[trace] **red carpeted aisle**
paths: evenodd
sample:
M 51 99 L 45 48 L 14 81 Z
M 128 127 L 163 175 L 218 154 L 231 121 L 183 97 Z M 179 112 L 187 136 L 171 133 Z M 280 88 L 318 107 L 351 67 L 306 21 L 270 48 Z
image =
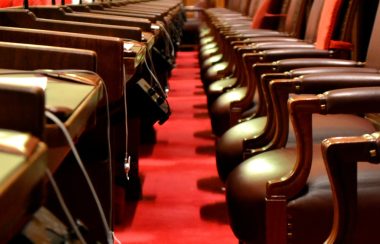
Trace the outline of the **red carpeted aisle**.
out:
M 123 243 L 133 244 L 144 243 L 165 243 L 170 244 L 185 243 L 209 244 L 238 243 L 229 227 L 227 218 L 224 194 L 221 190 L 221 185 L 217 177 L 214 154 L 214 141 L 210 134 L 210 124 L 206 108 L 206 99 L 202 92 L 201 83 L 199 79 L 199 68 L 197 62 L 196 52 L 178 52 L 177 66 L 173 73 L 170 83 L 169 101 L 172 111 L 170 119 L 163 126 L 156 126 L 157 134 L 157 142 L 152 151 L 141 157 L 140 164 L 140 170 L 143 181 L 143 199 L 135 203 L 127 203 L 124 224 L 116 227 L 115 232 L 117 238 Z

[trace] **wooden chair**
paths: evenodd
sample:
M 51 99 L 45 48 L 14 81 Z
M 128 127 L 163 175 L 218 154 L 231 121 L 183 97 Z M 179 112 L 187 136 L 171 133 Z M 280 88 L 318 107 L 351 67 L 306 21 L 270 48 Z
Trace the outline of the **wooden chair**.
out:
M 274 50 L 278 52 L 284 51 L 289 54 L 293 51 L 294 53 L 302 51 L 302 49 L 316 49 L 309 52 L 310 58 L 319 55 L 333 56 L 333 52 L 329 52 L 329 44 L 332 39 L 331 33 L 337 28 L 338 19 L 330 16 L 337 16 L 333 13 L 343 12 L 344 4 L 338 0 L 333 5 L 328 4 L 324 5 L 324 1 L 314 1 L 312 12 L 320 13 L 321 6 L 324 7 L 321 14 L 324 17 L 320 19 L 320 22 L 328 21 L 330 30 L 322 27 L 321 28 L 318 34 L 318 40 L 313 38 L 317 31 L 314 25 L 319 22 L 315 20 L 315 14 L 309 15 L 314 17 L 310 17 L 309 25 L 307 31 L 308 34 L 305 42 L 290 41 L 284 42 L 262 42 L 256 43 L 254 47 L 250 47 L 251 53 L 245 55 L 247 60 L 246 66 L 244 68 L 249 70 L 252 64 L 261 63 L 266 57 L 263 55 L 265 51 Z M 247 96 L 251 98 L 244 101 L 251 101 L 245 104 L 245 110 L 253 106 L 253 101 L 254 87 L 255 83 L 251 74 L 248 76 L 246 84 L 239 85 L 228 94 L 228 91 L 219 97 L 211 105 L 209 110 L 213 131 L 218 136 L 222 135 L 229 127 L 230 104 L 233 102 L 237 102 Z M 315 40 L 317 44 L 309 44 L 308 40 Z M 351 13 L 348 11 L 344 13 L 341 13 L 343 17 Z M 304 51 L 308 52 L 309 50 Z
M 224 172 L 223 176 L 228 172 L 223 169 L 232 167 L 240 162 L 244 158 L 243 154 L 246 153 L 248 156 L 260 152 L 273 149 L 276 143 L 272 144 L 272 141 L 276 126 L 280 126 L 271 118 L 275 118 L 273 111 L 269 106 L 271 105 L 271 98 L 268 87 L 270 81 L 277 78 L 296 77 L 300 75 L 311 73 L 323 73 L 332 71 L 335 72 L 342 71 L 353 72 L 352 67 L 359 67 L 363 66 L 363 62 L 358 62 L 345 60 L 306 58 L 296 58 L 292 59 L 281 59 L 275 62 L 262 63 L 254 65 L 253 69 L 256 76 L 255 80 L 259 81 L 258 84 L 258 92 L 264 97 L 270 98 L 261 101 L 260 104 L 266 104 L 265 110 L 268 117 L 262 117 L 263 113 L 254 119 L 242 119 L 240 123 L 234 126 L 225 133 L 218 141 L 216 152 L 217 162 L 219 172 Z M 377 72 L 377 56 L 373 54 L 377 48 L 375 42 L 372 41 L 369 46 L 368 53 L 368 59 L 364 66 L 369 69 L 362 70 L 359 72 Z M 271 50 L 264 52 L 270 56 L 272 52 L 275 56 L 282 54 L 276 50 Z M 296 68 L 305 67 L 314 67 L 318 67 L 313 72 L 313 68 L 303 69 L 297 71 Z M 377 38 L 377 29 L 374 29 L 373 40 Z M 242 113 L 237 104 L 235 113 Z M 336 68 L 330 69 L 321 68 L 328 66 L 335 66 Z M 337 67 L 346 65 L 347 69 Z M 303 56 L 302 50 L 298 55 Z M 290 141 L 293 141 L 294 137 L 290 137 Z M 263 79 L 259 77 L 264 74 Z M 233 112 L 236 107 L 232 107 Z M 245 128 L 255 128 L 248 130 Z
M 376 105 L 375 92 L 369 92 L 367 97 L 363 95 L 370 90 L 378 91 L 378 88 L 357 88 L 355 84 L 361 87 L 376 86 L 379 75 L 351 73 L 343 74 L 337 73 L 333 75 L 320 75 L 321 79 L 329 85 L 328 90 L 336 88 L 350 87 L 355 89 L 328 92 L 321 95 L 305 95 L 295 96 L 289 100 L 289 110 L 296 137 L 296 148 L 290 147 L 269 151 L 250 158 L 235 168 L 228 177 L 226 184 L 226 196 L 231 226 L 236 236 L 245 243 L 306 243 L 322 243 L 327 237 L 332 219 L 332 206 L 327 198 L 324 189 L 329 188 L 321 179 L 326 174 L 323 164 L 323 159 L 320 153 L 320 143 L 313 142 L 312 116 L 319 113 L 324 114 L 361 113 L 378 112 L 376 106 L 363 106 L 366 101 Z M 271 86 L 281 92 L 285 80 L 273 81 Z M 324 87 L 311 81 L 309 88 L 314 89 Z M 360 131 L 348 131 L 355 134 Z M 344 134 L 340 130 L 337 134 Z M 346 123 L 351 123 L 348 119 Z M 315 192 L 321 193 L 316 195 Z
M 307 5 L 305 1 L 291 1 L 289 8 L 286 0 L 285 2 L 279 1 L 268 0 L 264 1 L 256 1 L 259 6 L 264 6 L 256 11 L 253 18 L 243 27 L 240 26 L 241 30 L 234 31 L 217 28 L 213 31 L 215 36 L 215 45 L 219 47 L 219 54 L 210 57 L 207 50 L 211 44 L 204 45 L 204 53 L 201 48 L 202 65 L 203 73 L 202 80 L 207 86 L 211 83 L 221 78 L 227 77 L 234 72 L 234 66 L 230 63 L 234 62 L 232 54 L 234 54 L 234 46 L 237 40 L 249 39 L 249 41 L 239 43 L 244 43 L 246 44 L 260 41 L 254 38 L 263 37 L 276 37 L 269 40 L 276 40 L 281 37 L 289 37 L 304 38 L 300 31 L 303 22 L 305 21 L 304 16 L 308 15 L 305 10 Z M 278 30 L 276 31 L 265 28 L 269 28 L 267 22 L 273 22 L 272 19 L 277 19 L 279 23 L 269 27 Z M 263 13 L 268 13 L 272 18 L 266 19 L 262 17 Z M 259 20 L 254 19 L 256 16 L 260 16 Z M 252 27 L 253 20 L 256 24 Z M 287 16 L 283 16 L 285 12 Z M 234 26 L 234 30 L 238 28 Z
M 373 242 L 378 235 L 377 230 L 377 221 L 379 204 L 379 174 L 376 166 L 373 171 L 362 173 L 360 170 L 362 164 L 379 164 L 379 132 L 374 133 L 356 137 L 347 137 L 331 138 L 327 139 L 322 142 L 322 153 L 327 171 L 332 193 L 333 210 L 333 221 L 331 231 L 325 243 L 366 243 Z M 367 94 L 372 92 L 367 89 Z M 372 101 L 367 105 L 372 106 Z M 359 92 L 354 89 L 354 93 Z

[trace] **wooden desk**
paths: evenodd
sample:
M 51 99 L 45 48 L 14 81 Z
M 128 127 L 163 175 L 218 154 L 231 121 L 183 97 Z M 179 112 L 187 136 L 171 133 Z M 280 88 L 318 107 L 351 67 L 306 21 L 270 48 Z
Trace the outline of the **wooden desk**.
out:
M 26 222 L 31 218 L 34 212 L 38 209 L 42 202 L 43 196 L 43 184 L 46 166 L 46 146 L 35 138 L 27 134 L 19 132 L 0 129 L 0 209 L 2 209 L 0 216 L 0 242 L 4 243 L 21 230 Z
M 79 141 L 84 135 L 95 134 L 106 131 L 105 127 L 97 128 L 97 111 L 99 102 L 103 96 L 103 88 L 101 82 L 100 77 L 94 73 L 83 71 L 61 72 L 41 71 L 35 72 L 31 71 L 27 71 L 11 74 L 8 69 L 7 73 L 4 70 L 0 72 L 0 77 L 18 77 L 27 79 L 31 77 L 39 77 L 43 76 L 47 78 L 47 85 L 44 91 L 45 95 L 45 107 L 59 115 L 64 125 L 75 142 Z M 71 150 L 60 128 L 56 125 L 47 121 L 44 127 L 43 138 L 48 147 L 47 154 L 47 167 L 53 172 L 57 182 L 73 215 L 82 220 L 91 230 L 92 235 L 98 240 L 103 241 L 107 239 L 102 225 L 98 216 L 98 211 L 94 203 L 93 198 L 89 191 L 87 184 L 83 179 L 83 175 L 77 164 L 76 160 L 71 156 Z M 102 159 L 87 160 L 82 158 L 89 154 L 93 154 L 98 155 L 97 152 L 83 149 L 78 151 L 85 166 L 89 172 L 90 177 L 95 184 L 95 189 L 99 196 L 104 211 L 108 217 L 110 213 L 110 199 L 109 174 L 107 170 L 109 163 L 108 159 Z M 45 201 L 46 206 L 56 214 L 60 219 L 65 219 L 64 215 L 52 191 L 48 189 Z M 86 146 L 90 147 L 99 144 L 105 145 L 108 143 L 98 140 L 90 140 Z M 14 117 L 15 123 L 17 123 L 17 116 Z M 102 151 L 107 151 L 107 148 L 103 148 Z M 98 122 L 105 123 L 103 120 Z
M 103 96 L 103 89 L 98 75 L 86 73 L 84 75 L 79 72 L 74 72 L 72 73 L 65 73 L 66 77 L 72 76 L 73 78 L 86 80 L 88 83 L 93 82 L 93 84 L 86 84 L 59 80 L 55 78 L 49 77 L 46 91 L 46 108 L 50 108 L 51 110 L 63 108 L 67 111 L 73 111 L 67 114 L 68 116 L 63 122 L 69 132 L 71 137 L 76 141 L 87 129 L 93 127 L 95 122 L 95 118 L 94 116 L 99 102 Z M 55 124 L 47 123 L 45 129 L 45 140 L 49 148 L 48 152 L 49 158 L 49 168 L 54 172 L 71 149 L 69 148 L 66 140 L 60 129 Z

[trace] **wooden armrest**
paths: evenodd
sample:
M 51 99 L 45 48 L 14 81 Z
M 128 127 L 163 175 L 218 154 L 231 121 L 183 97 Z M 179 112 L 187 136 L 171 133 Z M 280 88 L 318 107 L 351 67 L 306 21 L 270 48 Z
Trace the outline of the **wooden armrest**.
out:
M 250 53 L 247 49 L 243 48 L 238 50 L 243 57 L 245 68 L 249 82 L 248 83 L 248 94 L 240 101 L 231 103 L 231 123 L 236 123 L 238 117 L 242 110 L 241 108 L 246 104 L 252 101 L 257 86 L 259 98 L 259 109 L 255 116 L 261 116 L 266 114 L 266 102 L 261 83 L 260 76 L 268 72 L 280 72 L 287 71 L 295 67 L 326 66 L 348 66 L 363 65 L 356 62 L 337 59 L 326 59 L 328 58 L 320 59 L 315 57 L 325 57 L 330 55 L 330 52 L 313 49 L 287 49 L 289 50 L 277 49 L 270 50 L 254 53 Z M 312 57 L 307 59 L 291 59 L 280 60 L 276 61 L 280 57 L 285 58 L 285 57 L 289 58 L 300 54 Z M 270 61 L 274 61 L 276 62 L 266 63 Z M 270 55 L 266 55 L 268 52 Z M 251 148 L 247 150 L 253 149 Z
M 258 37 L 245 39 L 243 40 L 233 41 L 232 40 L 231 45 L 235 45 L 248 46 L 255 45 L 255 43 L 264 42 L 298 42 L 302 40 L 296 38 L 284 36 L 265 36 L 261 37 Z
M 254 138 L 245 139 L 243 142 L 243 149 L 246 153 L 246 157 L 252 156 L 258 152 L 260 147 L 261 151 L 268 150 L 268 145 L 271 141 L 273 139 L 276 126 L 273 105 L 271 99 L 270 94 L 268 89 L 262 89 L 262 96 L 264 96 L 265 104 L 261 105 L 266 107 L 267 114 L 266 112 L 267 121 L 264 129 L 262 133 L 258 137 Z M 277 79 L 283 79 L 288 78 L 288 73 L 268 73 L 261 76 L 260 83 L 267 84 L 272 80 Z M 269 88 L 269 86 L 266 87 Z
M 281 199 L 286 200 L 294 196 L 304 187 L 310 172 L 312 160 L 312 126 L 311 122 L 313 113 L 326 114 L 349 113 L 359 113 L 380 112 L 380 107 L 378 105 L 380 101 L 380 86 L 379 88 L 380 75 L 375 75 L 371 74 L 365 75 L 363 73 L 358 75 L 358 83 L 364 82 L 362 87 L 333 90 L 327 92 L 321 95 L 301 95 L 290 98 L 288 104 L 290 117 L 294 128 L 297 144 L 297 160 L 295 168 L 289 175 L 278 180 L 269 181 L 267 184 L 267 199 Z M 352 84 L 350 79 L 348 87 Z M 344 85 L 342 81 L 341 83 L 342 87 Z M 362 78 L 367 76 L 368 79 Z
M 259 51 L 275 49 L 306 49 L 311 49 L 316 47 L 312 44 L 307 43 L 303 42 L 287 41 L 283 41 L 285 42 L 278 41 L 280 42 L 261 42 L 253 43 L 253 44 L 249 46 L 252 50 L 253 51 Z
M 300 58 L 332 58 L 334 53 L 331 51 L 315 49 L 306 48 L 300 49 L 295 48 L 292 48 L 288 49 L 275 49 L 267 50 L 260 52 L 262 54 L 263 58 L 262 62 L 271 61 L 275 61 L 283 59 Z
M 288 109 L 285 102 L 288 100 L 289 94 L 293 93 L 298 94 L 317 94 L 334 89 L 355 87 L 372 86 L 380 86 L 380 75 L 371 73 L 326 73 L 324 74 L 307 75 L 294 79 L 276 80 L 270 81 L 269 88 L 275 114 L 276 124 L 276 130 L 274 138 L 271 143 L 270 148 L 277 148 L 285 146 L 287 141 L 289 117 Z
M 376 73 L 367 73 L 363 72 L 349 73 L 341 72 L 343 73 L 331 73 L 315 74 L 307 75 L 294 79 L 294 87 L 292 92 L 300 94 L 316 94 L 325 92 L 331 90 L 342 88 L 360 87 L 369 86 L 380 86 L 380 75 Z M 348 98 L 346 102 L 355 101 Z M 352 109 L 350 106 L 344 106 L 347 108 Z M 353 113 L 355 111 L 349 111 Z M 332 111 L 329 111 L 330 114 Z
M 377 69 L 368 68 L 352 67 L 339 67 L 321 67 L 301 68 L 293 70 L 287 72 L 271 73 L 267 73 L 263 74 L 259 80 L 258 88 L 261 89 L 261 93 L 264 98 L 263 101 L 265 103 L 267 111 L 267 124 L 261 137 L 256 138 L 252 138 L 244 140 L 243 145 L 244 150 L 246 151 L 248 156 L 251 156 L 259 152 L 279 147 L 275 144 L 269 144 L 270 140 L 272 140 L 274 135 L 273 134 L 276 126 L 274 114 L 273 109 L 273 105 L 269 89 L 269 85 L 272 80 L 287 79 L 291 79 L 300 76 L 304 76 L 312 74 L 317 75 L 325 73 L 349 72 L 364 73 L 373 73 L 375 74 L 379 72 Z M 286 98 L 284 96 L 284 104 Z M 291 88 L 295 86 L 290 85 Z M 351 65 L 348 62 L 347 65 Z M 257 67 L 261 67 L 258 64 Z
M 349 137 L 331 138 L 327 139 L 322 142 L 322 153 L 330 182 L 332 191 L 334 211 L 333 225 L 330 234 L 325 243 L 331 244 L 336 243 L 347 243 L 351 240 L 355 229 L 357 204 L 357 162 L 380 163 L 380 147 L 380 134 L 377 132 L 370 135 L 365 135 L 358 137 Z
M 284 37 L 288 36 L 286 34 L 274 31 L 267 30 L 263 31 L 252 30 L 251 34 L 249 29 L 247 29 L 247 31 L 242 33 L 236 32 L 224 33 L 226 37 L 225 38 L 229 41 L 237 40 L 241 40 L 253 38 L 264 37 Z
M 350 60 L 339 59 L 327 58 L 319 58 L 307 57 L 303 55 L 304 57 L 277 60 L 276 62 L 265 64 L 272 66 L 274 71 L 281 72 L 296 72 L 295 69 L 308 68 L 315 69 L 316 67 L 320 68 L 333 67 L 363 67 L 364 63 Z M 303 72 L 305 71 L 301 71 L 301 73 Z

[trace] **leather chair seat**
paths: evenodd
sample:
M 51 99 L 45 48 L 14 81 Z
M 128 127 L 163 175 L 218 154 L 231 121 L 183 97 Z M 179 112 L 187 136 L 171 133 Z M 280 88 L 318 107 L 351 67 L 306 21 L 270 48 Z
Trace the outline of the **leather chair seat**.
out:
M 296 159 L 296 149 L 280 149 L 264 153 L 246 160 L 236 167 L 230 174 L 226 183 L 226 196 L 230 225 L 235 235 L 239 240 L 248 241 L 256 243 L 264 243 L 265 233 L 265 206 L 266 186 L 267 180 L 279 178 L 289 173 L 294 166 Z
M 210 56 L 210 52 L 212 54 L 214 54 L 219 51 L 218 44 L 215 42 L 210 42 L 205 45 L 201 46 L 199 50 L 200 54 L 201 60 L 205 60 L 206 58 Z
M 211 40 L 206 43 L 202 45 L 200 45 L 200 49 L 199 50 L 201 53 L 211 48 L 217 47 L 218 45 L 218 44 L 215 40 Z
M 207 36 L 207 34 L 206 36 L 207 32 L 204 32 L 204 34 L 205 36 L 201 38 L 200 39 L 199 44 L 200 42 L 200 46 L 201 46 L 205 45 L 214 41 L 216 39 L 212 36 Z
M 241 120 L 244 121 L 251 119 L 251 117 L 255 115 L 257 111 L 257 107 L 255 105 L 255 104 L 246 110 L 242 112 L 241 116 Z M 254 98 L 254 102 L 257 103 L 257 102 Z
M 243 140 L 246 138 L 253 138 L 261 134 L 264 129 L 266 121 L 266 117 L 261 117 L 243 122 L 232 127 L 221 136 L 216 145 L 216 162 L 219 176 L 222 181 L 225 181 L 232 170 L 243 161 Z M 313 141 L 319 143 L 325 138 L 337 136 L 352 136 L 361 135 L 367 133 L 371 133 L 375 130 L 372 124 L 368 121 L 357 116 L 344 114 L 334 115 L 327 115 L 313 114 Z M 295 142 L 294 130 L 291 125 L 289 129 L 287 147 L 293 147 Z
M 209 68 L 223 61 L 223 54 L 221 54 L 214 52 L 219 48 L 215 47 L 217 48 L 213 48 L 210 50 L 206 50 L 204 55 L 201 54 L 200 56 L 202 57 L 199 57 L 205 61 L 201 62 L 201 70 L 205 73 L 207 72 Z
M 211 104 L 218 98 L 218 97 L 224 93 L 226 89 L 231 88 L 236 84 L 237 80 L 237 78 L 236 77 L 232 77 L 230 78 L 225 78 L 214 82 L 209 85 L 207 91 L 206 90 L 208 97 L 207 95 L 208 103 Z
M 216 81 L 209 85 L 207 92 L 211 97 L 213 94 L 222 94 L 224 91 L 224 89 L 231 87 L 237 82 L 237 78 L 236 77 L 232 77 L 230 78 L 226 78 Z
M 229 75 L 228 71 L 226 71 L 226 67 L 229 65 L 228 62 L 218 62 L 209 67 L 205 72 L 205 74 L 202 81 L 207 85 L 217 80 L 219 80 Z M 204 68 L 203 66 L 202 69 Z
M 210 109 L 209 111 L 211 123 L 213 131 L 216 136 L 220 136 L 226 131 L 230 128 L 230 103 L 234 101 L 238 101 L 242 100 L 247 92 L 247 87 L 240 87 L 231 90 L 221 95 L 210 105 Z
M 241 240 L 251 243 L 265 243 L 265 207 L 266 185 L 267 181 L 273 179 L 277 179 L 288 174 L 292 169 L 296 161 L 296 150 L 287 148 L 270 151 L 256 156 L 246 160 L 235 169 L 231 173 L 227 180 L 226 195 L 230 220 L 230 224 L 235 235 Z M 314 144 L 313 164 L 307 185 L 302 193 L 293 200 L 288 203 L 288 212 L 291 236 L 290 243 L 323 243 L 327 236 L 331 228 L 332 218 L 332 211 L 331 192 L 326 173 L 320 149 L 320 144 Z M 368 203 L 374 206 L 379 206 L 380 197 L 373 197 L 372 193 L 380 190 L 380 185 L 376 184 L 380 176 L 380 170 L 375 171 L 371 170 L 371 172 L 360 172 L 358 186 L 359 192 L 359 207 L 365 210 Z M 365 240 L 361 239 L 359 243 L 378 243 L 380 238 L 379 235 L 375 236 L 369 234 L 376 230 L 376 223 L 373 228 L 359 229 L 360 235 L 365 237 L 367 232 L 369 238 L 376 238 L 378 242 L 372 242 L 375 240 Z M 380 211 L 375 211 L 371 210 L 367 210 L 365 214 L 359 216 L 358 226 L 360 227 L 360 221 L 367 221 L 371 218 L 373 222 L 380 217 Z M 374 169 L 372 165 L 366 165 L 360 168 L 360 170 Z
M 216 147 L 216 156 L 217 168 L 219 176 L 224 182 L 227 178 L 228 174 L 238 165 L 243 161 L 243 139 L 248 135 L 250 136 L 259 135 L 262 133 L 264 128 L 267 121 L 267 117 L 263 116 L 247 121 L 243 122 L 233 127 L 226 132 L 221 138 L 217 140 Z
M 327 237 L 330 232 L 332 226 L 333 210 L 330 184 L 327 176 L 321 176 L 309 183 L 307 192 L 302 196 L 289 202 L 288 207 L 289 224 L 292 226 L 291 236 L 289 236 L 289 242 L 294 243 L 305 243 L 305 239 L 310 244 L 317 244 L 322 243 Z M 380 243 L 380 235 L 373 234 L 378 232 L 377 224 L 380 214 L 380 195 L 379 197 L 380 187 L 379 183 L 380 175 L 380 171 L 378 167 L 371 165 L 364 165 L 359 164 L 359 169 L 364 170 L 359 172 L 358 177 L 358 210 L 359 214 L 356 235 L 361 237 L 358 239 L 354 239 L 353 243 Z M 373 206 L 378 206 L 378 211 L 374 210 Z

